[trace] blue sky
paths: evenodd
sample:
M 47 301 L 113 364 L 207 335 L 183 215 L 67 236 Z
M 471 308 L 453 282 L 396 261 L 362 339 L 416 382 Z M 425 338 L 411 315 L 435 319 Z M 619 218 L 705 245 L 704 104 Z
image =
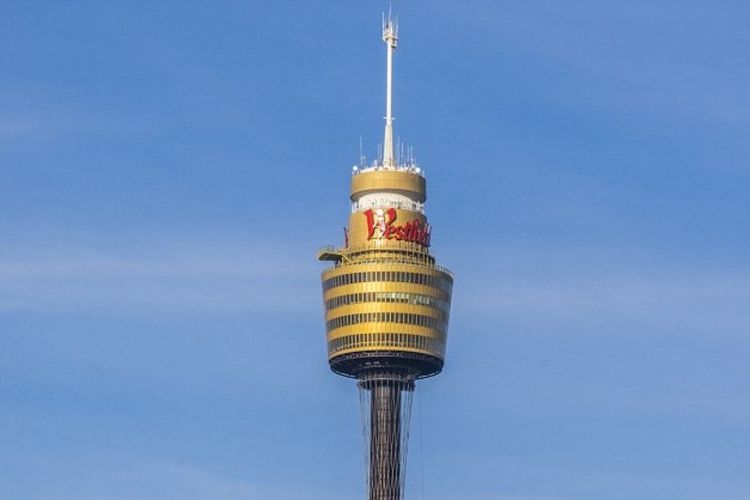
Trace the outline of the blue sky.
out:
M 330 374 L 326 365 L 317 247 L 342 241 L 350 166 L 357 160 L 360 135 L 371 159 L 381 138 L 384 94 L 384 50 L 379 31 L 384 1 L 268 2 L 0 2 L 0 381 L 0 497 L 10 499 L 142 500 L 363 498 L 362 450 L 355 384 Z M 394 1 L 402 25 L 395 77 L 396 134 L 413 147 L 427 174 L 434 254 L 457 274 L 447 364 L 442 376 L 418 384 L 409 457 L 408 498 L 433 500 L 744 499 L 750 497 L 750 339 L 750 215 L 750 85 L 750 8 L 743 2 L 455 2 Z

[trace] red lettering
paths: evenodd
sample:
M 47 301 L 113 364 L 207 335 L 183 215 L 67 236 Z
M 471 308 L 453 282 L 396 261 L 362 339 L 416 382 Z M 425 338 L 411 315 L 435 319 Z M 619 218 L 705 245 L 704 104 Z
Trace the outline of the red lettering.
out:
M 412 225 L 409 221 L 401 228 L 403 229 L 402 234 L 402 239 L 407 240 L 407 242 L 410 238 L 410 236 Z
M 426 246 L 430 246 L 431 228 L 428 224 L 423 224 L 418 218 L 401 226 L 394 225 L 397 218 L 397 212 L 393 207 L 378 214 L 376 221 L 376 212 L 371 209 L 363 212 L 367 220 L 368 232 L 368 241 L 373 238 L 413 242 Z M 380 231 L 376 237 L 376 230 Z
M 366 211 L 365 210 L 364 214 L 367 220 L 368 228 L 368 240 L 373 238 L 375 229 L 374 218 L 374 214 L 372 209 L 370 209 Z
M 397 213 L 395 209 L 391 208 L 386 211 L 388 218 L 388 219 L 385 226 L 389 226 L 395 222 L 395 221 L 397 217 Z

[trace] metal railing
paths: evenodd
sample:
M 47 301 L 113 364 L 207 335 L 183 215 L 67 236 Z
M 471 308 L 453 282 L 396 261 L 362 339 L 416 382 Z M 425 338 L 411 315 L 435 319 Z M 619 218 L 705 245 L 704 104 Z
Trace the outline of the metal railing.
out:
M 353 214 L 364 209 L 377 208 L 395 208 L 403 210 L 407 210 L 424 214 L 425 210 L 424 203 L 411 201 L 412 202 L 399 201 L 387 199 L 375 200 L 368 203 L 358 202 L 352 202 L 351 210 Z
M 334 263 L 334 267 L 345 265 L 373 263 L 385 263 L 394 262 L 404 264 L 412 264 L 425 266 L 443 273 L 453 278 L 453 274 L 449 269 L 434 262 L 434 258 L 428 252 L 428 248 L 415 243 L 391 240 L 386 242 L 380 241 L 349 247 L 326 246 L 320 249 L 318 253 L 328 252 L 342 255 L 342 260 Z M 374 252 L 364 256 L 369 252 Z
M 424 169 L 417 165 L 416 162 L 404 163 L 391 167 L 387 167 L 375 162 L 372 165 L 366 166 L 353 165 L 352 169 L 352 175 L 355 176 L 361 173 L 376 171 L 400 171 L 413 173 L 424 177 Z

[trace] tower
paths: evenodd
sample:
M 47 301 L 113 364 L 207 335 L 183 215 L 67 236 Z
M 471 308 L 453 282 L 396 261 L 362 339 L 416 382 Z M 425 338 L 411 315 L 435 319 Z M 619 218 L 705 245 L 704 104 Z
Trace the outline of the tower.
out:
M 340 375 L 357 379 L 362 413 L 367 471 L 368 500 L 401 500 L 403 495 L 411 402 L 416 380 L 437 375 L 443 369 L 453 280 L 450 271 L 438 265 L 429 251 L 431 232 L 425 213 L 426 185 L 423 171 L 413 158 L 395 154 L 393 138 L 392 94 L 393 57 L 398 43 L 398 26 L 390 14 L 383 19 L 382 35 L 387 51 L 385 132 L 381 157 L 368 166 L 363 163 L 352 168 L 350 199 L 352 203 L 345 245 L 339 248 L 327 247 L 318 252 L 318 259 L 333 262 L 332 266 L 322 272 L 322 282 L 329 365 L 332 371 Z

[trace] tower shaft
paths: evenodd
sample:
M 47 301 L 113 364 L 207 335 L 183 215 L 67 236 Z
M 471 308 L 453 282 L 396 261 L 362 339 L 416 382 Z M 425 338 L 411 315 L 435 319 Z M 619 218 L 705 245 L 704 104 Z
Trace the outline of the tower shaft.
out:
M 401 496 L 401 398 L 401 389 L 393 384 L 380 383 L 371 389 L 371 410 L 370 471 L 369 500 L 400 500 Z
M 384 369 L 370 369 L 360 373 L 358 384 L 362 406 L 363 427 L 367 456 L 366 454 L 368 500 L 403 500 L 403 494 L 409 426 L 414 388 L 414 373 L 395 366 Z

